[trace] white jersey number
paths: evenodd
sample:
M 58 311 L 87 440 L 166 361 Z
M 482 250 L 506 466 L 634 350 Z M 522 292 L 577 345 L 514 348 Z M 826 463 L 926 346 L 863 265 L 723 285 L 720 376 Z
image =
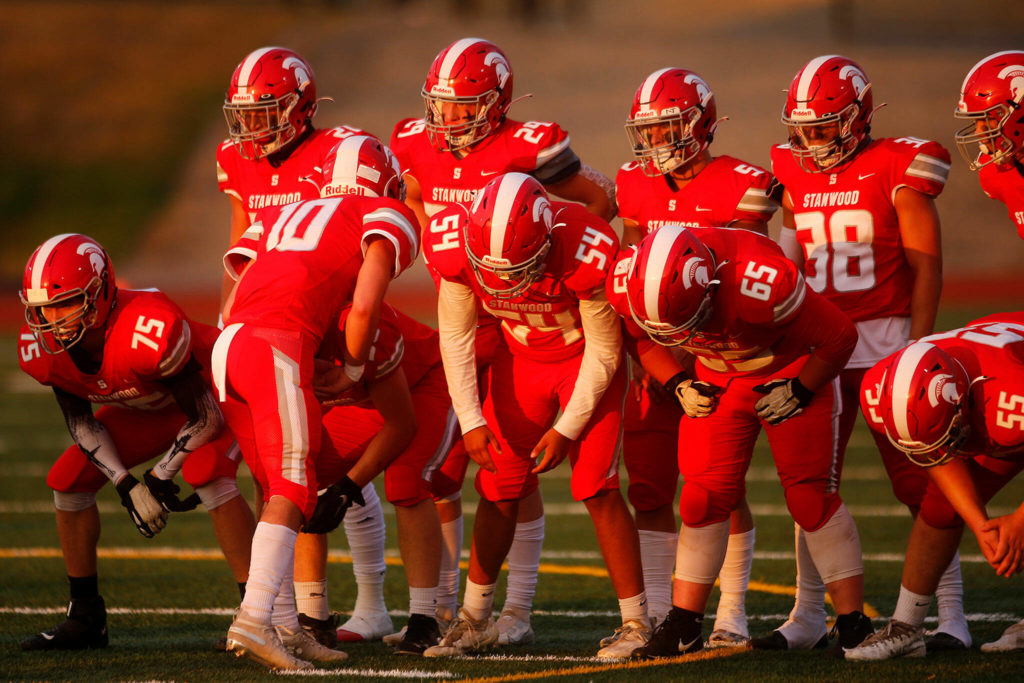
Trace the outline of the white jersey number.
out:
M 834 212 L 826 225 L 824 212 L 811 212 L 795 214 L 797 237 L 804 249 L 808 285 L 816 292 L 820 293 L 831 287 L 834 291 L 842 293 L 870 290 L 876 285 L 873 245 L 873 217 L 869 211 L 861 209 L 847 209 Z

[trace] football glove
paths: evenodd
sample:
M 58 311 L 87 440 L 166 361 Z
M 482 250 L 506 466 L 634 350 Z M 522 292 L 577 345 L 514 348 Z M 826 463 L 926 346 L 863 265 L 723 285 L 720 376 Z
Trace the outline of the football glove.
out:
M 721 388 L 706 382 L 694 380 L 686 380 L 676 385 L 675 394 L 686 415 L 692 418 L 708 417 L 716 407 Z
M 154 497 L 147 487 L 143 485 L 131 474 L 127 474 L 115 487 L 120 496 L 122 505 L 126 508 L 133 522 L 141 534 L 150 539 L 166 526 L 167 512 Z
M 164 480 L 155 476 L 150 468 L 144 474 L 144 481 L 146 486 L 163 508 L 169 512 L 185 512 L 195 509 L 200 501 L 198 494 L 194 492 L 182 501 L 177 495 L 181 488 L 171 480 Z
M 360 486 L 345 475 L 341 480 L 318 492 L 317 504 L 308 522 L 302 527 L 301 531 L 312 534 L 326 534 L 336 529 L 342 521 L 348 508 L 353 504 L 365 505 Z
M 800 413 L 813 399 L 814 394 L 801 383 L 796 377 L 789 379 L 780 378 L 754 387 L 754 391 L 766 395 L 756 401 L 754 407 L 758 417 L 771 425 L 776 425 Z

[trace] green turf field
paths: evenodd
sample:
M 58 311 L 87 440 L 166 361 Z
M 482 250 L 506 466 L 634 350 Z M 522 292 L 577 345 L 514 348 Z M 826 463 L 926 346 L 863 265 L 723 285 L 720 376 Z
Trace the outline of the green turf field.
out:
M 220 559 L 206 515 L 201 511 L 172 515 L 166 530 L 150 541 L 137 534 L 109 486 L 99 494 L 102 523 L 100 588 L 108 607 L 110 647 L 105 650 L 70 653 L 22 653 L 17 645 L 23 637 L 60 621 L 68 596 L 45 475 L 51 462 L 69 441 L 52 396 L 19 373 L 8 335 L 0 363 L 0 680 L 177 680 L 200 681 L 253 680 L 271 677 L 261 666 L 213 650 L 213 644 L 225 632 L 239 598 L 224 561 Z M 854 664 L 826 659 L 822 652 L 766 653 L 713 651 L 668 663 L 607 665 L 594 659 L 598 641 L 618 625 L 617 606 L 598 553 L 588 517 L 569 497 L 567 465 L 541 478 L 547 510 L 547 537 L 533 620 L 537 643 L 473 658 L 438 660 L 398 658 L 380 644 L 351 646 L 345 665 L 307 675 L 358 681 L 407 679 L 440 680 L 679 680 L 690 677 L 708 680 L 897 680 L 1024 680 L 1024 655 L 985 655 L 976 649 L 917 660 Z M 859 525 L 864 554 L 868 604 L 883 618 L 894 606 L 910 517 L 893 498 L 866 431 L 860 425 L 851 440 L 842 492 Z M 768 451 L 759 446 L 747 481 L 757 525 L 757 544 L 748 609 L 751 633 L 760 636 L 779 623 L 790 608 L 794 573 L 792 530 Z M 1024 616 L 1022 579 L 1000 579 L 982 560 L 972 537 L 961 546 L 967 608 L 975 645 L 996 638 L 1007 625 Z M 329 574 L 332 608 L 345 612 L 355 599 L 343 533 L 337 533 Z M 403 624 L 407 595 L 394 537 L 394 513 L 385 505 L 389 525 L 387 595 L 397 625 Z M 1007 511 L 1024 499 L 1024 483 L 1014 481 L 992 504 L 994 511 Z M 945 314 L 945 328 L 966 322 L 970 315 Z M 704 634 L 710 633 L 717 595 L 713 595 Z M 469 485 L 464 492 L 469 511 L 477 497 Z

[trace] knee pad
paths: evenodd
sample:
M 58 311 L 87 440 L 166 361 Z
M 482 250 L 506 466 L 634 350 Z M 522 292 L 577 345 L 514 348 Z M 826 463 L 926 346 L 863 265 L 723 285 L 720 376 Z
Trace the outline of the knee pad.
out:
M 928 488 L 922 500 L 919 514 L 923 522 L 936 529 L 951 529 L 963 526 L 964 522 L 947 500 L 935 486 Z
M 410 507 L 428 499 L 432 498 L 431 490 L 427 482 L 423 480 L 418 469 L 393 465 L 385 471 L 385 497 L 393 505 L 399 507 Z
M 92 492 L 77 492 L 69 493 L 58 491 L 54 491 L 54 504 L 56 509 L 61 511 L 74 512 L 85 510 L 96 505 L 96 495 Z
M 729 518 L 700 527 L 692 527 L 685 524 L 681 527 L 678 540 L 674 578 L 680 580 L 704 585 L 713 584 L 721 570 L 728 544 L 730 523 Z
M 795 522 L 806 531 L 816 531 L 830 519 L 842 503 L 837 493 L 826 493 L 822 487 L 806 483 L 799 483 L 789 487 L 785 491 L 785 496 L 788 509 Z
M 211 482 L 195 489 L 205 507 L 209 511 L 218 507 L 240 495 L 235 478 L 233 477 L 219 477 Z
M 837 509 L 821 527 L 814 531 L 803 529 L 808 551 L 825 585 L 841 579 L 863 575 L 863 563 L 858 531 L 853 519 L 845 505 L 840 503 Z
M 682 523 L 689 527 L 699 527 L 720 522 L 728 519 L 732 510 L 739 501 L 739 497 L 734 493 L 712 493 L 699 484 L 691 481 L 683 483 L 680 499 L 680 518 Z
M 208 444 L 195 451 L 187 457 L 182 465 L 181 473 L 183 480 L 197 490 L 221 477 L 235 477 L 240 460 L 240 452 L 237 443 L 232 443 L 226 452 L 214 447 L 214 444 Z

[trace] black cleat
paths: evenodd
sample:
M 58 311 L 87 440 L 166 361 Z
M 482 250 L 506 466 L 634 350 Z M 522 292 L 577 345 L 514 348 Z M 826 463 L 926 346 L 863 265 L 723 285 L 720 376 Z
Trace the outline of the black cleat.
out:
M 838 616 L 832 630 L 829 635 L 836 638 L 836 643 L 828 650 L 828 656 L 836 658 L 845 658 L 845 652 L 856 647 L 874 632 L 871 620 L 866 615 L 859 611 L 854 611 L 850 613 Z
M 411 614 L 409 619 L 404 637 L 394 648 L 395 654 L 404 654 L 422 656 L 426 649 L 438 644 L 441 639 L 440 629 L 437 621 L 434 617 L 420 614 Z
M 969 649 L 968 645 L 955 636 L 944 632 L 936 632 L 935 634 L 925 639 L 926 650 L 928 653 L 965 650 Z
M 21 650 L 76 650 L 92 648 L 105 648 L 108 644 L 105 604 L 101 595 L 94 598 L 82 599 L 74 599 L 70 602 L 67 612 L 67 619 L 50 630 L 36 634 L 22 641 Z
M 749 645 L 751 649 L 768 650 L 787 650 L 791 649 L 788 642 L 783 634 L 778 630 L 774 630 L 768 635 L 763 637 L 751 639 Z M 813 649 L 822 649 L 828 646 L 828 634 L 824 635 L 814 644 Z
M 703 616 L 690 614 L 678 607 L 673 607 L 667 616 L 654 630 L 647 644 L 634 653 L 633 659 L 656 659 L 674 657 L 703 650 L 703 640 L 701 634 Z
M 338 644 L 338 637 L 337 630 L 340 619 L 338 613 L 332 613 L 325 619 L 321 620 L 299 613 L 298 620 L 303 629 L 307 632 L 319 643 L 327 648 L 334 649 Z

